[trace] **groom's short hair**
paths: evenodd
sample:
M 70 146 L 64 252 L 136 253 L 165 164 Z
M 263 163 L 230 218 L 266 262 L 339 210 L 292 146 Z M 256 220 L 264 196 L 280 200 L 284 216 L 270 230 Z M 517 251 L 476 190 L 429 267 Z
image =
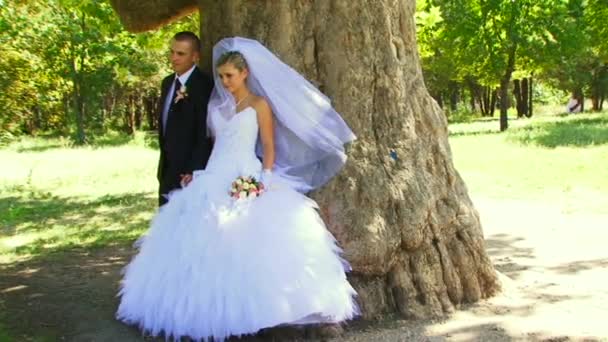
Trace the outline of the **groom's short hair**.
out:
M 183 31 L 175 34 L 173 38 L 176 41 L 188 41 L 192 44 L 191 45 L 195 52 L 200 53 L 201 47 L 201 43 L 199 37 L 194 33 L 190 31 Z

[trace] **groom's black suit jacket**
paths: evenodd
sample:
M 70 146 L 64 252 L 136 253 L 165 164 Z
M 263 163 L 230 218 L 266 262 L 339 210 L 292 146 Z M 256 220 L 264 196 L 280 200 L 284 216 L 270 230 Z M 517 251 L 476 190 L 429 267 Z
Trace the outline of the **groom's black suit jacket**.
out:
M 159 206 L 167 202 L 162 195 L 172 190 L 180 187 L 180 174 L 190 174 L 195 170 L 204 169 L 211 153 L 212 143 L 207 136 L 207 106 L 213 87 L 213 82 L 212 78 L 195 67 L 192 73 L 185 84 L 187 96 L 176 103 L 171 104 L 167 117 L 166 128 L 163 130 L 162 116 L 165 103 L 167 96 L 172 84 L 175 80 L 175 74 L 171 74 L 163 80 L 158 117 L 158 126 L 160 153 L 157 176 L 160 184 L 159 191 Z

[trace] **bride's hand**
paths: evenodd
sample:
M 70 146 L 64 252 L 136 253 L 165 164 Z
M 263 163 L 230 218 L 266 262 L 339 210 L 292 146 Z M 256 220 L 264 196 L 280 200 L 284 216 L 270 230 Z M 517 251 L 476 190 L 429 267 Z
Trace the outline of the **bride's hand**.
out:
M 264 169 L 261 173 L 259 178 L 264 187 L 264 189 L 268 190 L 268 189 L 272 183 L 272 181 L 273 175 L 271 170 L 269 169 Z

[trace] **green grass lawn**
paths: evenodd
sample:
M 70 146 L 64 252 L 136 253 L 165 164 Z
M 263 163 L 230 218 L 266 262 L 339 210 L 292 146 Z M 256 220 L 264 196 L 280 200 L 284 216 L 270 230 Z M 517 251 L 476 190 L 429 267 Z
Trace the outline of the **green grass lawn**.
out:
M 85 249 L 131 242 L 144 231 L 156 207 L 156 187 L 155 170 L 158 151 L 150 147 L 153 137 L 138 133 L 133 140 L 119 135 L 99 138 L 89 147 L 74 148 L 65 140 L 54 138 L 25 138 L 0 148 L 0 156 L 3 166 L 0 170 L 0 263 L 9 263 L 37 256 L 52 257 L 67 249 L 80 248 Z M 543 201 L 559 205 L 573 211 L 608 212 L 608 114 L 585 114 L 574 116 L 543 116 L 533 119 L 511 120 L 511 128 L 505 133 L 497 133 L 498 124 L 494 119 L 450 125 L 452 151 L 456 166 L 474 197 L 480 196 Z
M 0 159 L 4 162 L 0 171 L 0 264 L 35 256 L 59 252 L 68 248 L 89 248 L 130 242 L 143 232 L 156 206 L 156 171 L 157 152 L 149 148 L 137 138 L 131 141 L 114 146 L 107 144 L 96 147 L 72 148 L 59 139 L 42 140 L 38 139 L 25 139 L 0 149 Z
M 502 198 L 538 200 L 562 206 L 565 210 L 597 212 L 608 212 L 608 113 L 568 116 L 547 116 L 531 119 L 512 120 L 510 129 L 504 133 L 499 133 L 497 121 L 480 121 L 467 124 L 450 125 L 450 142 L 456 167 L 464 178 L 470 191 L 474 195 Z

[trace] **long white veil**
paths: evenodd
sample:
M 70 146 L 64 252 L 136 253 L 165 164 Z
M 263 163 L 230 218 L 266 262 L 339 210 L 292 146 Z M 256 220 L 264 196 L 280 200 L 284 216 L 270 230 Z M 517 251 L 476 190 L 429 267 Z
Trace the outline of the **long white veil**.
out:
M 227 119 L 236 114 L 236 106 L 233 96 L 223 87 L 216 70 L 215 65 L 218 58 L 228 51 L 239 51 L 245 58 L 249 67 L 248 87 L 256 95 L 265 97 L 271 106 L 275 119 L 275 147 L 276 153 L 274 173 L 290 181 L 298 191 L 306 192 L 318 188 L 335 176 L 347 160 L 343 145 L 357 138 L 331 105 L 330 100 L 296 71 L 282 61 L 264 46 L 255 40 L 240 37 L 224 38 L 213 47 L 213 58 L 215 87 L 208 106 L 208 125 L 210 134 L 214 134 L 213 116 L 219 114 Z M 263 158 L 261 144 L 258 138 L 256 152 L 259 157 Z

